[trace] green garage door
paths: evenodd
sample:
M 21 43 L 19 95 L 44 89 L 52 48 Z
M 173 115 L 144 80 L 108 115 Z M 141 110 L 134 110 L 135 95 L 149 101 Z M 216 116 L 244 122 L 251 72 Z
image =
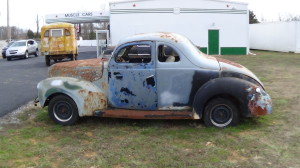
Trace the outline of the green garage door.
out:
M 209 30 L 208 37 L 208 54 L 211 55 L 219 55 L 219 30 Z

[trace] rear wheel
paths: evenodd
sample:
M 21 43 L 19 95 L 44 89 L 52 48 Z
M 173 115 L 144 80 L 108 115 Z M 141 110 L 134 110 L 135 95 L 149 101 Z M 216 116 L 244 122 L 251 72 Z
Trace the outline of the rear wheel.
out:
M 34 57 L 38 57 L 39 56 L 39 52 L 37 48 L 36 51 L 34 55 L 36 56 Z
M 75 103 L 70 97 L 64 95 L 60 95 L 55 97 L 50 101 L 48 111 L 49 116 L 52 120 L 58 124 L 63 125 L 71 125 L 75 123 L 79 118 L 78 111 L 77 107 Z
M 239 123 L 239 119 L 238 110 L 235 104 L 231 101 L 227 99 L 221 98 L 217 98 L 208 102 L 207 106 L 205 107 L 204 120 L 205 125 L 209 127 L 211 126 L 215 127 L 222 128 L 229 126 L 234 126 L 238 124 Z
M 71 61 L 75 61 L 76 59 L 75 55 L 71 55 L 70 57 Z
M 45 60 L 46 66 L 50 66 L 50 59 L 49 55 L 45 55 Z

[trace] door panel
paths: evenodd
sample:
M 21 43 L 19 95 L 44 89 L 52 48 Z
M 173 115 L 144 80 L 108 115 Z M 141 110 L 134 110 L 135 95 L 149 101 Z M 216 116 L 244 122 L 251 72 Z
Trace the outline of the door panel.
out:
M 65 49 L 65 41 L 63 29 L 51 29 L 50 43 L 49 45 L 50 47 L 50 52 L 63 52 Z
M 208 54 L 211 55 L 219 55 L 219 30 L 209 30 L 208 37 L 209 35 L 208 39 L 209 37 L 208 41 L 209 45 L 208 43 L 208 51 L 209 49 Z
M 152 42 L 144 42 L 142 43 L 133 43 L 122 46 L 120 50 L 116 51 L 109 64 L 109 90 L 108 96 L 109 102 L 112 107 L 119 108 L 129 109 L 152 110 L 157 110 L 157 97 L 156 78 L 155 65 L 153 59 L 154 47 Z M 139 49 L 144 47 L 146 46 L 149 48 L 143 49 Z

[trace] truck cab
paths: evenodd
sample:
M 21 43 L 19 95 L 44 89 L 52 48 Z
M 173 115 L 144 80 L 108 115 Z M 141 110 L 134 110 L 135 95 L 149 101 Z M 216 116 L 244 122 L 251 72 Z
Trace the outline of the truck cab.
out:
M 55 64 L 49 68 L 49 78 L 42 81 L 38 84 L 38 96 L 41 106 L 49 106 L 49 116 L 57 123 L 63 125 L 75 124 L 79 117 L 92 116 L 143 119 L 203 119 L 206 126 L 224 127 L 238 125 L 240 117 L 250 117 L 270 114 L 272 110 L 271 97 L 266 93 L 263 85 L 253 73 L 241 65 L 225 60 L 205 55 L 186 38 L 180 35 L 172 33 L 151 33 L 137 35 L 121 40 L 114 50 L 110 59 L 102 58 Z

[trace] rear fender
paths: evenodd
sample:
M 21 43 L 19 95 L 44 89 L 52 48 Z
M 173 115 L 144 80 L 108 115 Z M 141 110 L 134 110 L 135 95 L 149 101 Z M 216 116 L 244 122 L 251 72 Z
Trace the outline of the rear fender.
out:
M 210 100 L 216 97 L 223 97 L 233 99 L 232 101 L 239 107 L 240 113 L 243 117 L 250 117 L 264 115 L 272 113 L 272 104 L 270 96 L 259 86 L 248 81 L 236 78 L 230 77 L 226 77 L 222 78 L 217 78 L 209 81 L 202 86 L 197 92 L 195 96 L 193 105 L 194 111 L 198 114 L 201 119 L 206 105 Z
M 73 99 L 77 106 L 79 114 L 79 116 L 91 116 L 95 115 L 95 111 L 102 109 L 107 109 L 107 97 L 106 92 L 103 91 L 95 85 L 90 82 L 74 78 L 66 77 L 52 77 L 41 81 L 38 85 L 38 96 L 40 103 L 42 107 L 47 106 L 47 102 L 53 95 L 62 94 L 66 95 Z

